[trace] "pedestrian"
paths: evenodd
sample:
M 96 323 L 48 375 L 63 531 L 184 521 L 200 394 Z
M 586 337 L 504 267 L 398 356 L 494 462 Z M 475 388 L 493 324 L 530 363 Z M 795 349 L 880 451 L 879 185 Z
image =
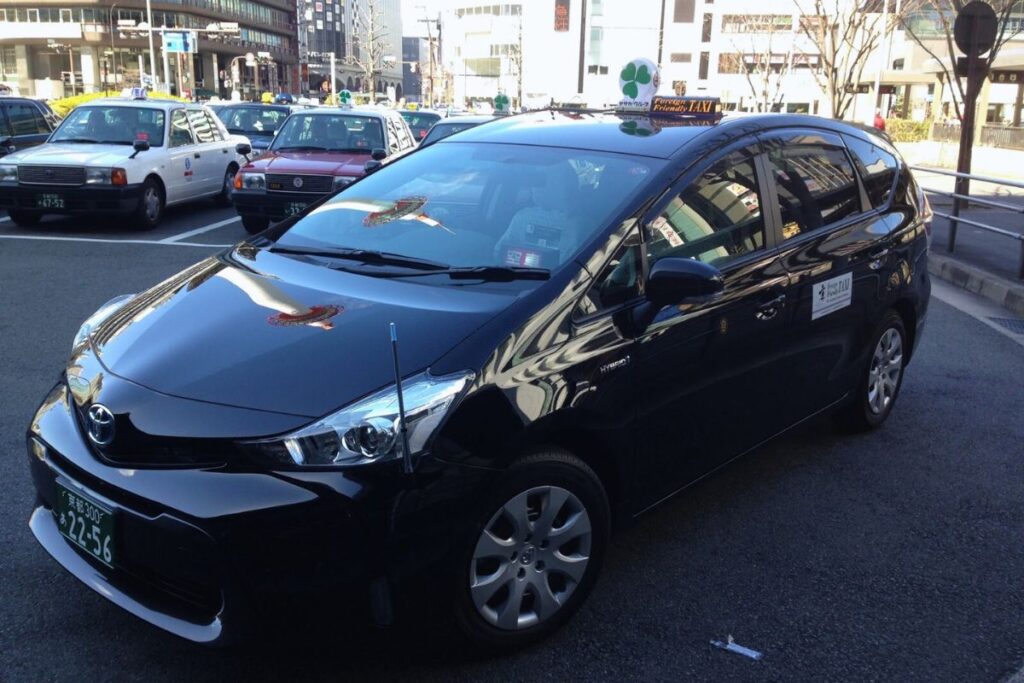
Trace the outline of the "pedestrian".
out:
M 880 109 L 876 109 L 873 125 L 876 129 L 884 132 L 886 128 L 885 119 L 882 117 Z

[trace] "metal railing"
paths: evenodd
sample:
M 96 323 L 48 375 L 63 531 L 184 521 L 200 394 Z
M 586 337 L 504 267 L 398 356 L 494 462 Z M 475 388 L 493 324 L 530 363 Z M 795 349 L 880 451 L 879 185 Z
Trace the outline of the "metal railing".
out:
M 969 203 L 995 208 L 1024 216 L 1024 205 L 1016 205 L 983 197 L 974 196 L 962 191 L 963 181 L 972 181 L 1009 187 L 1024 190 L 1024 183 L 973 174 L 968 174 L 945 170 L 913 166 L 914 171 L 953 177 L 957 179 L 955 190 L 951 192 L 922 186 L 922 190 L 927 194 L 933 194 L 951 198 L 954 203 L 950 214 L 933 210 L 933 215 L 949 220 L 950 227 L 946 250 L 951 253 L 955 251 L 958 225 L 961 223 L 1018 241 L 1019 255 L 1017 277 L 1024 280 L 1024 234 L 1016 232 L 960 216 L 961 209 Z
M 1024 149 L 1024 127 L 1019 127 L 996 125 L 986 125 L 982 127 L 980 139 L 980 144 L 984 146 L 988 146 L 1011 149 Z

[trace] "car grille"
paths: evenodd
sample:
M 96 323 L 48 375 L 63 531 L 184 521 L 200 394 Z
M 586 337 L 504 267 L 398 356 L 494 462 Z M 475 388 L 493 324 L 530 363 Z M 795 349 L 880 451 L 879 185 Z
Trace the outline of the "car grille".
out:
M 275 174 L 266 174 L 267 191 L 292 192 L 318 194 L 324 194 L 332 191 L 334 179 L 332 175 Z M 301 180 L 301 187 L 296 187 L 296 179 Z
M 33 166 L 19 165 L 18 170 L 19 183 L 34 184 L 74 186 L 85 184 L 85 169 L 81 167 L 41 166 Z

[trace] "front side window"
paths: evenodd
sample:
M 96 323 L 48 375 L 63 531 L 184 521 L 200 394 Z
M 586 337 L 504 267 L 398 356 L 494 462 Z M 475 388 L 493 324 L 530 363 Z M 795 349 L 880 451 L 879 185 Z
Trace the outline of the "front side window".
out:
M 367 153 L 377 148 L 383 148 L 383 135 L 379 118 L 345 114 L 332 115 L 324 114 L 295 114 L 288 119 L 275 139 L 271 149 L 275 151 L 302 150 L 313 151 L 358 152 Z
M 172 112 L 171 120 L 170 141 L 170 147 L 179 147 L 195 144 L 195 140 L 192 134 L 186 114 L 184 109 L 179 109 Z
M 848 148 L 852 153 L 872 206 L 879 207 L 886 203 L 891 193 L 899 166 L 895 156 L 880 147 L 858 138 L 843 136 Z
M 388 165 L 341 192 L 297 222 L 280 237 L 279 244 L 296 248 L 342 248 L 375 250 L 433 260 L 453 266 L 515 266 L 554 269 L 570 260 L 585 243 L 632 203 L 665 161 L 586 150 L 498 144 L 454 142 L 431 146 Z
M 713 164 L 668 203 L 662 211 L 646 225 L 648 258 L 651 265 L 664 256 L 692 258 L 719 267 L 729 262 L 765 247 L 765 228 L 760 195 L 753 159 L 757 151 L 754 147 L 733 152 Z
M 594 283 L 580 302 L 577 312 L 578 316 L 583 317 L 618 306 L 638 297 L 640 293 L 640 284 L 643 272 L 642 257 L 642 244 L 638 228 L 633 228 L 623 241 L 595 279 Z
M 817 137 L 796 136 L 791 138 L 768 141 L 768 162 L 775 179 L 781 213 L 783 241 L 844 219 L 861 211 L 860 198 L 852 165 L 842 146 L 829 144 Z
M 131 145 L 137 140 L 147 140 L 152 148 L 163 146 L 165 115 L 163 110 L 152 108 L 111 105 L 78 106 L 69 114 L 51 138 L 49 142 L 82 143 L 98 143 Z
M 14 135 L 23 135 L 46 134 L 49 130 L 42 116 L 36 107 L 28 103 L 20 102 L 9 102 L 5 106 L 12 130 Z

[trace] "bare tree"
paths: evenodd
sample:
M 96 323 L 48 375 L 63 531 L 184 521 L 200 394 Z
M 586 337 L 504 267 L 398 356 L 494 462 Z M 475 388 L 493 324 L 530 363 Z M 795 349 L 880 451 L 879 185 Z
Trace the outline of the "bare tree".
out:
M 523 64 L 522 18 L 520 14 L 517 29 L 516 43 L 510 46 L 508 56 L 510 65 L 513 70 L 516 77 L 517 99 L 516 97 L 515 107 L 522 107 L 522 100 L 523 94 L 522 90 Z
M 350 7 L 353 14 L 353 50 L 346 60 L 347 64 L 355 67 L 362 72 L 363 92 L 375 93 L 378 75 L 383 71 L 384 57 L 391 48 L 388 42 L 389 35 L 383 7 L 379 0 L 365 0 L 365 4 L 360 2 L 353 2 Z
M 799 29 L 817 49 L 820 56 L 820 68 L 811 70 L 819 86 L 831 103 L 833 118 L 844 118 L 854 101 L 856 89 L 871 55 L 880 45 L 883 37 L 891 27 L 889 17 L 855 0 L 812 0 L 811 6 L 805 8 L 800 0 L 794 0 L 800 12 Z
M 731 41 L 737 52 L 733 57 L 739 62 L 734 66 L 746 79 L 754 104 L 754 110 L 758 112 L 772 112 L 782 103 L 784 93 L 782 87 L 786 76 L 792 71 L 796 49 L 796 42 L 788 34 L 783 41 L 787 51 L 776 53 L 773 48 L 773 44 L 777 44 L 776 33 L 781 32 L 780 27 L 774 20 L 764 23 L 756 16 L 748 15 L 747 20 L 758 20 L 758 23 L 741 32 L 750 35 L 749 44 L 744 44 L 745 50 L 741 49 L 736 42 Z M 784 32 L 790 34 L 791 28 Z
M 967 3 L 963 0 L 909 0 L 906 10 L 899 19 L 900 25 L 915 43 L 937 62 L 942 74 L 943 82 L 950 86 L 956 118 L 961 119 L 963 115 L 963 104 L 967 97 L 967 78 L 956 74 L 954 66 L 957 58 L 961 54 L 955 44 L 953 37 L 953 27 L 957 12 Z M 998 29 L 995 42 L 986 59 L 979 59 L 978 64 L 987 78 L 993 62 L 1004 45 L 1021 32 L 1021 21 L 1009 21 L 1014 11 L 1021 12 L 1020 0 L 985 0 L 994 10 L 998 20 Z

